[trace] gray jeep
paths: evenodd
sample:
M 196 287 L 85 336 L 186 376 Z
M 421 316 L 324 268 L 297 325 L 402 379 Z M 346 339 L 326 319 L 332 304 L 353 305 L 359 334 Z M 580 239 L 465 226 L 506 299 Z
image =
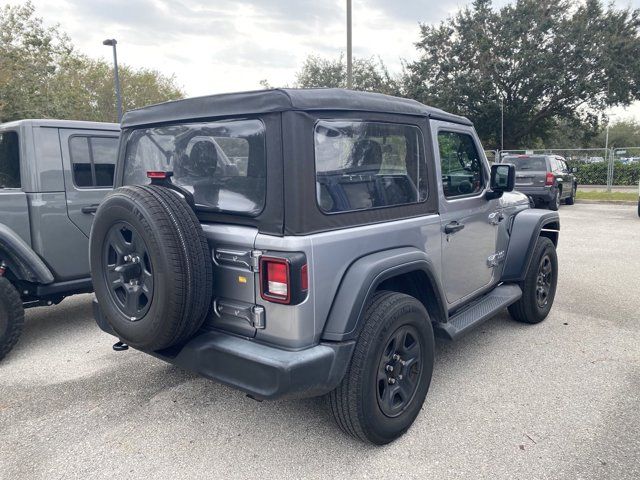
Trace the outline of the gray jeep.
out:
M 0 125 L 0 360 L 8 353 L 18 340 L 23 327 L 25 307 L 58 304 L 65 296 L 92 291 L 88 257 L 88 238 L 96 206 L 112 187 L 119 132 L 119 126 L 115 124 L 53 120 L 24 120 Z
M 418 415 L 430 384 L 434 359 L 434 336 L 454 340 L 507 307 L 515 320 L 537 324 L 549 314 L 556 292 L 559 219 L 557 212 L 531 209 L 526 195 L 511 192 L 516 178 L 513 164 L 497 164 L 490 168 L 472 124 L 468 120 L 406 99 L 335 89 L 285 90 L 218 95 L 159 104 L 125 114 L 114 190 L 98 208 L 90 239 L 90 258 L 96 295 L 94 311 L 98 325 L 124 343 L 171 363 L 239 389 L 257 399 L 327 395 L 336 421 L 344 431 L 365 441 L 383 445 L 403 434 Z

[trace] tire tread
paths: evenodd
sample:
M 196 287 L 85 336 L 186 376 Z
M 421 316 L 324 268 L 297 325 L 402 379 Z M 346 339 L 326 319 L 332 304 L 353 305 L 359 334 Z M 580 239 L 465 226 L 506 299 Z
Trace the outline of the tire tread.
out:
M 8 322 L 7 331 L 3 337 L 0 337 L 0 361 L 13 349 L 22 333 L 24 326 L 24 307 L 19 293 L 7 278 L 0 276 L 0 301 L 5 302 L 8 316 Z

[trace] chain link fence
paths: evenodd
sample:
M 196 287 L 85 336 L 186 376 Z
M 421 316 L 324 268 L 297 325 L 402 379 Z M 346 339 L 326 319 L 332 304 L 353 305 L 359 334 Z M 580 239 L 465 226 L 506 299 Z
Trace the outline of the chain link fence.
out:
M 576 168 L 576 177 L 580 185 L 592 185 L 606 187 L 608 191 L 614 186 L 637 186 L 640 180 L 640 147 L 623 147 L 625 148 L 603 149 L 594 148 L 584 149 L 544 149 L 522 150 L 506 150 L 499 152 L 500 158 L 507 155 L 520 154 L 534 155 L 539 154 L 551 154 L 565 157 L 568 168 Z M 487 157 L 491 160 L 487 152 Z

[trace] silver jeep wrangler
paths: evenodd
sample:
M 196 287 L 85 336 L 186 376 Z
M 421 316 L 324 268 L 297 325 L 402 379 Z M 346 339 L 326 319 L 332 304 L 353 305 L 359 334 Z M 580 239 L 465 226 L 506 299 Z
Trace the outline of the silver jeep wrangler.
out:
M 98 208 L 90 239 L 90 261 L 97 300 L 93 308 L 99 326 L 123 342 L 162 359 L 244 391 L 256 399 L 327 395 L 336 421 L 345 432 L 371 443 L 386 444 L 406 432 L 420 411 L 432 377 L 435 335 L 452 341 L 507 307 L 515 320 L 532 324 L 542 321 L 550 311 L 556 291 L 559 218 L 556 212 L 532 209 L 526 196 L 512 191 L 515 177 L 513 164 L 497 164 L 490 168 L 470 121 L 407 99 L 335 89 L 290 89 L 219 95 L 159 104 L 125 114 L 114 190 Z
M 118 124 L 57 120 L 24 120 L 0 124 L 0 360 L 11 350 L 18 340 L 23 328 L 25 307 L 59 304 L 66 296 L 92 291 L 88 257 L 88 247 L 91 224 L 98 204 L 107 192 L 112 189 L 119 132 Z

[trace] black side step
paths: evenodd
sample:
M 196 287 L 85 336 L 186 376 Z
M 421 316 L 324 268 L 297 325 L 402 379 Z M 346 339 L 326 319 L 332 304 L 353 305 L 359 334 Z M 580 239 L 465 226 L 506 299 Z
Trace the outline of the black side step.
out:
M 521 298 L 522 294 L 521 288 L 515 284 L 503 284 L 478 299 L 449 318 L 448 322 L 434 324 L 434 332 L 437 337 L 452 340 L 457 340 L 477 326 L 481 324 Z

